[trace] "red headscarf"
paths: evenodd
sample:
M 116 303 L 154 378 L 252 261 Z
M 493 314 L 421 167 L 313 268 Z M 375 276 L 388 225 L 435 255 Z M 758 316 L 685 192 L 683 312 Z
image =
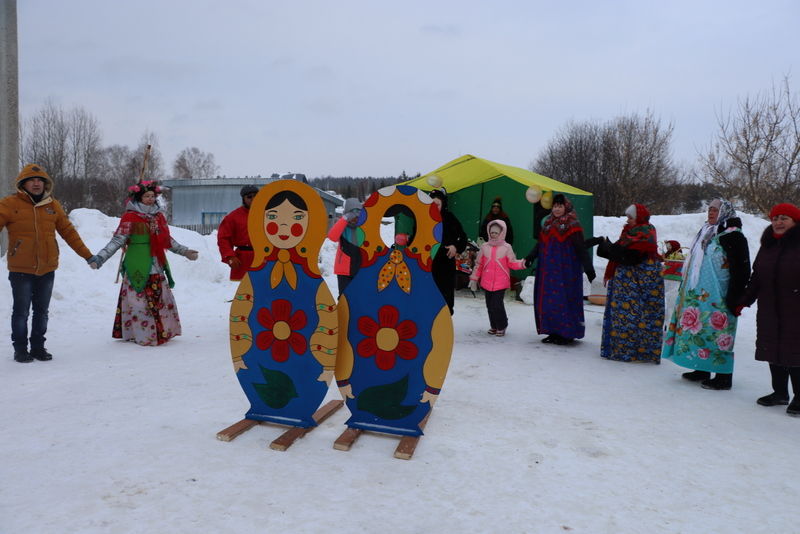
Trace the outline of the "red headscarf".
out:
M 634 203 L 635 213 L 634 223 L 626 223 L 622 230 L 619 238 L 617 244 L 630 249 L 645 252 L 649 258 L 659 258 L 658 250 L 656 229 L 649 223 L 650 213 L 644 205 Z M 618 264 L 613 261 L 609 261 L 604 276 L 604 280 L 610 280 L 613 276 Z M 627 215 L 630 210 L 626 210 Z

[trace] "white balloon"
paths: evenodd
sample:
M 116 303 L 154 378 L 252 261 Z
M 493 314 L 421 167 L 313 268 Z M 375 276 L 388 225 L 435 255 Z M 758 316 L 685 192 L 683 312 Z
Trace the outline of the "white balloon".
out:
M 538 186 L 534 185 L 527 189 L 525 194 L 526 198 L 530 203 L 534 204 L 540 200 L 542 193 L 541 189 Z
M 442 186 L 442 180 L 438 175 L 432 174 L 427 178 L 427 182 L 430 186 L 434 188 L 438 188 Z

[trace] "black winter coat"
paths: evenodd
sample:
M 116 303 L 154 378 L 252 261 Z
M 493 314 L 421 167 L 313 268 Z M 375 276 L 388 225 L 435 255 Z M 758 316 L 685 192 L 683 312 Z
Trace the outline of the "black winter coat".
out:
M 730 276 L 727 293 L 725 299 L 727 307 L 732 311 L 736 308 L 744 293 L 745 288 L 751 272 L 749 249 L 747 240 L 741 232 L 722 233 L 726 228 L 735 227 L 741 229 L 742 225 L 739 217 L 726 220 L 725 228 L 721 227 L 717 230 L 720 234 L 719 243 L 724 250 L 729 269 Z
M 757 322 L 756 359 L 778 365 L 793 367 L 800 367 L 800 226 L 793 227 L 778 239 L 774 237 L 771 225 L 765 229 L 761 239 L 761 246 L 754 262 L 752 274 L 745 290 L 744 296 L 740 303 L 747 306 L 758 300 Z

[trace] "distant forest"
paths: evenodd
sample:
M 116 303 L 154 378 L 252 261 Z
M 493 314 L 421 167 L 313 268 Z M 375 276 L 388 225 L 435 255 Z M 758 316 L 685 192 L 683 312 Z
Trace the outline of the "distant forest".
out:
M 310 185 L 325 191 L 333 191 L 345 198 L 357 198 L 362 201 L 374 192 L 381 188 L 410 180 L 418 177 L 421 175 L 407 176 L 404 171 L 399 177 L 335 177 L 331 176 L 315 178 L 309 180 Z

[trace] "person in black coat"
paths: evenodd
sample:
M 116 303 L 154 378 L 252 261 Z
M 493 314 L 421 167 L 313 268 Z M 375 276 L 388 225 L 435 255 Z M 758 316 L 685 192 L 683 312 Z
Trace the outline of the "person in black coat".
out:
M 789 405 L 786 411 L 789 415 L 800 416 L 800 225 L 800 208 L 784 202 L 773 207 L 770 213 L 771 226 L 766 228 L 761 238 L 761 246 L 754 262 L 752 274 L 737 312 L 758 300 L 756 349 L 755 359 L 769 362 L 773 392 L 757 400 L 758 404 L 764 406 Z M 788 383 L 791 378 L 794 399 L 789 403 Z
M 509 245 L 513 245 L 513 241 L 514 237 L 513 230 L 509 216 L 502 209 L 502 197 L 496 197 L 492 203 L 490 210 L 481 222 L 479 229 L 479 235 L 484 241 L 488 241 L 488 223 L 494 220 L 501 220 L 505 223 L 506 229 L 506 235 L 505 240 Z
M 430 196 L 439 207 L 443 228 L 441 243 L 432 263 L 432 273 L 436 284 L 448 305 L 451 315 L 454 311 L 454 297 L 456 274 L 456 267 L 455 256 L 465 250 L 468 242 L 467 237 L 460 222 L 449 210 L 446 190 L 442 188 L 431 191 Z

